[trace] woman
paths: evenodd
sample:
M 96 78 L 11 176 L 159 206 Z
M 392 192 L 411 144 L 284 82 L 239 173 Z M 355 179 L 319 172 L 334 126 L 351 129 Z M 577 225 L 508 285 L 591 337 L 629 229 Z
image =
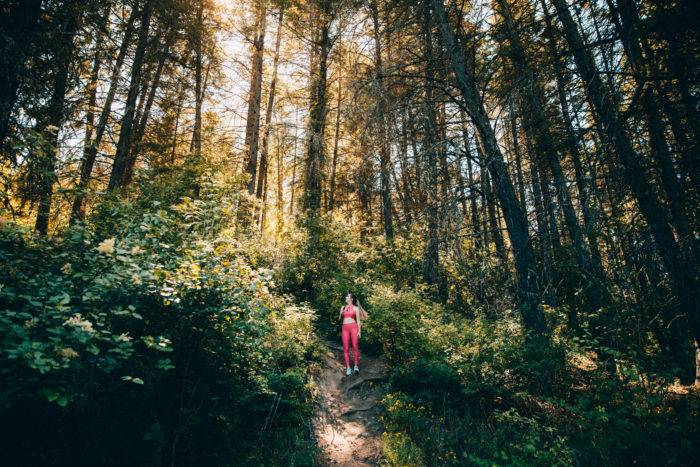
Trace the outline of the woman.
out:
M 341 308 L 339 316 L 343 318 L 341 333 L 341 337 L 343 348 L 344 359 L 346 367 L 346 375 L 350 375 L 353 373 L 359 373 L 358 363 L 359 357 L 359 338 L 361 335 L 361 321 L 366 315 L 355 295 L 349 292 L 345 298 L 346 305 Z M 349 359 L 349 345 L 352 341 L 354 364 L 354 370 L 351 370 Z

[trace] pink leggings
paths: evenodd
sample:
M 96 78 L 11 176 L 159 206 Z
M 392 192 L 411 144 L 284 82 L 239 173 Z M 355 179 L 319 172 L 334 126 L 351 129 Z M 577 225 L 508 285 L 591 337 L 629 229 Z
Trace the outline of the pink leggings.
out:
M 356 367 L 358 363 L 359 353 L 358 328 L 358 324 L 356 323 L 350 323 L 342 324 L 342 329 L 341 336 L 345 363 L 346 367 L 350 367 L 349 360 L 349 341 L 352 340 L 353 354 L 354 360 L 354 364 Z

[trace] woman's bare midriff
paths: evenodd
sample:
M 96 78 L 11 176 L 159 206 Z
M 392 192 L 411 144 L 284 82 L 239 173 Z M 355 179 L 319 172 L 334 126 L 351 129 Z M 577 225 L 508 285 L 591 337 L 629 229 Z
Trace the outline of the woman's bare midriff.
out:
M 355 323 L 356 321 L 354 319 L 350 318 L 344 318 L 343 323 L 344 324 Z

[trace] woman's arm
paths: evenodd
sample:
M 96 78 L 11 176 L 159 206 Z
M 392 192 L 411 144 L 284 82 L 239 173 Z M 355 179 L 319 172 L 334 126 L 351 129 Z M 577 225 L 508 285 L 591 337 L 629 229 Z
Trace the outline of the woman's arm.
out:
M 358 337 L 360 337 L 361 333 L 361 317 L 360 308 L 356 306 L 355 308 L 354 306 L 355 312 L 355 318 L 358 324 Z
M 341 306 L 341 308 L 339 314 L 338 319 L 341 319 L 342 318 L 342 314 L 344 307 L 345 306 Z

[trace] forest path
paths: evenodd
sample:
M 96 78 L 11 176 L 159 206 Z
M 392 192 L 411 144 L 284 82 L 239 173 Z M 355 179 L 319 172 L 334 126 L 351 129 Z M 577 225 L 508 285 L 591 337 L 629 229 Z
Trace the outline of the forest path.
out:
M 313 424 L 316 439 L 323 451 L 317 459 L 317 464 L 324 466 L 378 466 L 382 458 L 381 438 L 382 426 L 378 419 L 382 409 L 378 403 L 385 391 L 384 381 L 387 375 L 387 365 L 384 356 L 376 357 L 363 354 L 360 346 L 359 374 L 346 377 L 341 344 L 323 339 L 322 344 L 325 349 L 321 371 L 316 377 L 318 393 Z

